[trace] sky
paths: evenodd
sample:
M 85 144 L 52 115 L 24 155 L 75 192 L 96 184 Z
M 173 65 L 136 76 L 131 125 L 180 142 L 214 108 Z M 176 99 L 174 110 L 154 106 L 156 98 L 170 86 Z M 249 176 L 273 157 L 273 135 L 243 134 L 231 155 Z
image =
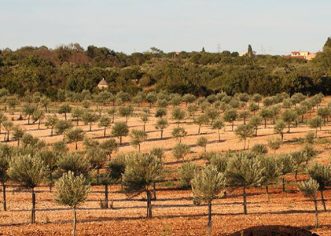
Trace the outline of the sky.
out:
M 199 51 L 204 47 L 206 51 L 214 52 L 226 50 L 241 52 L 247 50 L 247 45 L 251 44 L 256 52 L 266 54 L 289 54 L 292 50 L 319 51 L 328 37 L 331 36 L 331 0 L 325 0 L 0 0 L 0 48 L 8 48 L 15 49 L 25 46 L 46 46 L 52 48 L 65 44 L 78 43 L 85 48 L 89 45 L 102 46 L 127 53 L 148 51 L 152 47 L 156 47 L 164 51 Z

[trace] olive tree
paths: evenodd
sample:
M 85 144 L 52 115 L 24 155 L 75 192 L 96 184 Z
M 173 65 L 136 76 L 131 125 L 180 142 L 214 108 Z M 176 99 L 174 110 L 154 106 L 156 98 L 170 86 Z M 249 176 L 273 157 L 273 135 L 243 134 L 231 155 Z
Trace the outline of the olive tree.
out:
M 78 142 L 83 140 L 84 138 L 84 131 L 82 129 L 78 128 L 73 128 L 75 129 L 68 130 L 65 134 L 65 136 L 66 138 L 69 143 L 74 142 L 75 144 L 75 150 L 79 149 L 78 148 Z
M 317 181 L 313 179 L 309 179 L 309 180 L 299 183 L 298 186 L 299 190 L 307 197 L 311 199 L 314 203 L 315 217 L 315 227 L 318 228 L 319 226 L 318 213 L 317 198 L 317 194 L 319 187 L 319 185 Z
M 234 122 L 237 118 L 237 111 L 233 109 L 232 109 L 225 111 L 223 118 L 225 122 L 231 123 L 232 130 L 233 132 L 234 126 Z
M 315 129 L 315 135 L 317 139 L 317 137 L 318 128 L 320 128 L 321 130 L 323 123 L 323 121 L 321 117 L 319 116 L 317 116 L 313 118 L 314 119 L 309 120 L 308 125 L 309 123 L 309 127 Z
M 294 169 L 293 166 L 293 160 L 291 155 L 285 154 L 286 155 L 282 155 L 277 158 L 278 165 L 280 173 L 280 174 L 282 177 L 282 191 L 285 192 L 286 190 L 286 178 L 285 180 L 286 175 L 292 173 Z
M 160 130 L 160 137 L 161 141 L 163 139 L 163 135 L 164 129 L 168 127 L 168 125 L 169 125 L 167 120 L 164 118 L 160 118 L 159 120 L 158 118 L 155 128 L 158 130 Z
M 183 136 L 184 138 L 187 134 L 187 131 L 182 127 L 175 127 L 172 132 L 172 136 L 179 140 L 179 143 L 181 143 Z
M 130 156 L 126 162 L 126 167 L 123 176 L 123 180 L 124 190 L 130 197 L 135 196 L 140 194 L 144 191 L 146 193 L 147 207 L 147 218 L 152 218 L 151 190 L 151 188 L 155 182 L 159 179 L 162 172 L 162 164 L 160 160 L 153 155 L 149 154 L 141 154 L 135 153 Z
M 172 119 L 176 120 L 177 126 L 179 126 L 180 120 L 181 122 L 184 118 L 185 120 L 186 112 L 184 111 L 179 107 L 175 107 L 172 112 Z
M 286 126 L 285 122 L 283 120 L 280 120 L 276 121 L 276 123 L 274 127 L 274 132 L 280 135 L 281 137 L 282 142 L 284 138 L 284 130 Z
M 277 182 L 280 175 L 281 175 L 280 170 L 278 163 L 274 158 L 270 157 L 261 157 L 261 166 L 263 169 L 263 180 L 261 184 L 264 186 L 265 186 L 268 202 L 270 201 L 269 189 L 269 185 Z
M 147 138 L 147 133 L 145 131 L 141 130 L 138 130 L 134 129 L 132 130 L 131 131 L 130 136 L 132 140 L 131 139 L 131 144 L 138 147 L 138 151 L 140 152 L 141 147 L 141 143 L 145 141 Z
M 197 165 L 192 162 L 184 162 L 179 169 L 180 183 L 180 187 L 183 189 L 186 189 L 191 188 L 191 181 L 194 177 L 195 173 L 197 169 Z
M 71 107 L 68 103 L 64 103 L 59 107 L 58 112 L 60 114 L 64 114 L 65 120 L 67 120 L 67 114 L 70 113 L 72 108 Z
M 111 123 L 111 119 L 107 116 L 102 116 L 99 121 L 99 127 L 103 127 L 104 129 L 104 131 L 103 136 L 106 137 L 106 131 L 108 127 L 109 127 Z
M 309 174 L 311 178 L 317 182 L 319 186 L 318 190 L 320 191 L 322 203 L 325 212 L 327 210 L 324 196 L 324 192 L 326 188 L 331 182 L 331 169 L 329 166 L 325 166 L 321 164 L 317 163 L 316 163 L 310 167 L 308 171 Z
M 6 183 L 9 178 L 8 171 L 9 167 L 9 163 L 11 159 L 12 153 L 12 149 L 10 146 L 6 145 L 1 145 L 0 148 L 0 181 L 2 185 L 3 204 L 3 208 L 5 212 L 7 210 L 6 191 Z
M 51 115 L 53 116 L 47 116 L 45 124 L 46 127 L 51 129 L 51 133 L 50 136 L 53 136 L 53 131 L 55 127 L 59 120 L 56 115 Z
M 239 139 L 244 141 L 244 151 L 246 148 L 246 142 L 247 138 L 251 137 L 252 135 L 253 137 L 253 131 L 254 133 L 252 126 L 243 124 L 241 125 L 239 125 L 235 131 L 235 133 L 239 138 Z
M 297 114 L 295 110 L 285 110 L 282 115 L 282 120 L 287 124 L 288 130 L 287 132 L 290 133 L 290 129 L 292 124 L 296 121 L 297 117 Z
M 247 214 L 247 195 L 246 191 L 248 187 L 261 185 L 264 178 L 263 176 L 264 170 L 262 167 L 261 160 L 258 158 L 253 156 L 252 158 L 248 153 L 240 152 L 234 157 L 230 159 L 225 172 L 225 176 L 228 186 L 235 187 L 241 187 L 243 190 L 243 204 L 244 214 Z
M 35 191 L 35 187 L 43 181 L 45 177 L 46 173 L 45 169 L 44 164 L 40 158 L 29 155 L 19 155 L 21 156 L 16 156 L 10 160 L 8 173 L 11 179 L 27 188 L 31 189 L 32 198 L 31 221 L 32 224 L 35 223 L 35 208 L 36 200 Z
M 82 203 L 86 201 L 90 186 L 86 184 L 86 180 L 83 175 L 75 176 L 73 172 L 69 171 L 68 173 L 64 173 L 62 177 L 55 182 L 56 190 L 56 195 L 55 200 L 60 204 L 69 206 L 72 210 L 73 214 L 72 235 L 75 236 L 76 234 L 76 224 L 77 220 L 76 211 L 77 207 Z
M 89 124 L 89 131 L 92 131 L 92 124 L 98 120 L 99 118 L 99 116 L 93 112 L 87 110 L 87 111 L 84 112 L 82 116 L 82 119 L 85 124 Z
M 122 137 L 127 136 L 129 134 L 129 130 L 128 125 L 124 122 L 118 122 L 114 124 L 112 128 L 112 134 L 114 137 L 118 137 L 120 142 L 120 145 L 122 145 Z
M 220 119 L 216 119 L 213 123 L 212 125 L 212 129 L 217 129 L 218 135 L 218 142 L 221 142 L 220 131 L 224 126 L 224 122 Z
M 248 123 L 248 125 L 250 125 L 255 130 L 254 134 L 255 132 L 254 136 L 257 136 L 258 128 L 261 124 L 262 122 L 262 118 L 259 116 L 258 115 L 251 117 L 251 118 Z
M 203 125 L 207 125 L 209 121 L 209 119 L 207 115 L 206 114 L 202 114 L 193 119 L 193 123 L 197 125 L 198 125 L 198 135 L 200 135 L 201 131 L 201 126 Z
M 199 137 L 197 140 L 197 145 L 203 148 L 204 148 L 204 152 L 207 152 L 207 148 L 208 140 L 206 137 Z
M 208 228 L 211 229 L 212 225 L 212 202 L 217 196 L 225 186 L 225 182 L 224 175 L 218 172 L 216 168 L 210 165 L 208 165 L 201 171 L 196 173 L 195 177 L 192 180 L 192 188 L 193 196 L 200 201 L 204 201 L 207 202 L 208 206 Z
M 172 151 L 173 154 L 176 159 L 184 159 L 184 158 L 190 151 L 190 147 L 188 145 L 180 143 L 179 143 L 175 145 Z

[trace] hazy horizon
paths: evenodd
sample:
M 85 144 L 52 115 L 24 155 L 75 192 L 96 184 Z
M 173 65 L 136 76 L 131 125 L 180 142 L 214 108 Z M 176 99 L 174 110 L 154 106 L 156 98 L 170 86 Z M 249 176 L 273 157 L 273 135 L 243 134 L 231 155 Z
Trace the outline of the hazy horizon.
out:
M 247 45 L 251 44 L 254 50 L 261 54 L 287 54 L 295 50 L 302 50 L 315 52 L 320 50 L 331 31 L 329 20 L 331 3 L 324 0 L 309 1 L 305 0 L 294 0 L 290 2 L 283 0 L 240 0 L 225 1 L 207 0 L 170 0 L 166 1 L 148 0 L 135 1 L 131 0 L 98 0 L 92 1 L 80 0 L 0 0 L 0 19 L 3 23 L 1 31 L 0 48 L 10 48 L 14 50 L 24 46 L 45 46 L 52 48 L 65 44 L 78 43 L 85 48 L 89 45 L 102 46 L 118 51 L 127 53 L 148 51 L 152 47 L 156 47 L 164 51 L 199 51 L 204 47 L 206 51 L 214 52 L 226 50 L 241 52 L 247 49 Z

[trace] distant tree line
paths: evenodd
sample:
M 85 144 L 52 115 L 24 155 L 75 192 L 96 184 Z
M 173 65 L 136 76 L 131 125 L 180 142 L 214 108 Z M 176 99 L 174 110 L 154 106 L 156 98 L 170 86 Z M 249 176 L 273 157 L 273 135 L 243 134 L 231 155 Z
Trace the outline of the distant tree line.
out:
M 307 95 L 322 93 L 326 95 L 331 94 L 331 41 L 329 37 L 322 50 L 313 61 L 278 56 L 249 54 L 242 56 L 235 52 L 224 51 L 219 53 L 210 53 L 203 50 L 199 52 L 193 52 L 165 53 L 159 49 L 153 47 L 149 52 L 139 53 L 133 53 L 129 55 L 111 50 L 103 47 L 88 46 L 86 50 L 78 44 L 71 44 L 52 49 L 45 47 L 24 47 L 14 51 L 7 49 L 0 51 L 0 87 L 5 88 L 12 94 L 25 95 L 32 93 L 39 92 L 54 99 L 58 98 L 58 90 L 80 93 L 85 90 L 94 92 L 99 81 L 103 78 L 109 83 L 109 92 L 115 93 L 122 91 L 136 95 L 139 91 L 164 90 L 170 93 L 184 94 L 189 93 L 200 96 L 205 96 L 217 92 L 223 91 L 230 95 L 243 92 L 251 94 L 258 93 L 264 95 L 272 95 L 282 92 L 293 94 L 299 92 Z

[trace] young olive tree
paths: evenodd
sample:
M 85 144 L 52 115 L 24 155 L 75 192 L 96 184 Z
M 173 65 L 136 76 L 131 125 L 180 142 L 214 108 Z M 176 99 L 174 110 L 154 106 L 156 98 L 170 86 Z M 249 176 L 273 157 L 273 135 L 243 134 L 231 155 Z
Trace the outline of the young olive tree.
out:
M 13 152 L 11 147 L 7 145 L 1 145 L 0 148 L 0 181 L 2 185 L 3 204 L 3 208 L 5 212 L 7 210 L 6 191 L 6 183 L 9 178 L 8 171 L 9 167 L 9 163 L 11 159 Z
M 159 120 L 158 118 L 155 128 L 158 130 L 160 130 L 160 137 L 161 141 L 163 139 L 163 135 L 164 129 L 168 127 L 168 125 L 169 125 L 167 120 L 164 118 L 160 118 Z
M 220 130 L 224 127 L 224 123 L 221 119 L 217 119 L 213 122 L 212 127 L 212 129 L 217 129 L 218 135 L 218 142 L 221 142 Z
M 180 159 L 184 159 L 184 158 L 190 151 L 190 147 L 188 145 L 180 143 L 179 143 L 177 144 L 176 144 L 172 151 L 173 154 L 175 158 L 179 160 Z
M 300 183 L 298 185 L 299 190 L 307 197 L 311 199 L 314 203 L 315 217 L 315 227 L 318 228 L 319 226 L 318 212 L 317 199 L 317 194 L 319 187 L 318 181 L 311 179 L 308 180 Z
M 191 188 L 191 181 L 194 177 L 195 173 L 197 169 L 197 165 L 192 162 L 184 162 L 179 169 L 180 182 L 180 186 L 182 189 L 186 189 Z
M 243 125 L 239 125 L 235 131 L 235 133 L 239 138 L 240 140 L 244 141 L 244 151 L 246 148 L 246 142 L 247 138 L 252 137 L 254 133 L 252 126 L 248 125 L 247 125 L 241 124 Z
M 197 143 L 196 144 L 201 147 L 204 148 L 204 152 L 207 152 L 207 148 L 208 140 L 206 137 L 200 137 L 197 139 Z
M 180 141 L 178 142 L 181 143 L 183 136 L 184 138 L 187 134 L 186 130 L 182 127 L 175 127 L 172 132 L 172 136 Z
M 152 218 L 151 189 L 153 185 L 160 177 L 162 173 L 162 164 L 160 160 L 153 155 L 149 154 L 143 154 L 133 153 L 126 162 L 126 167 L 123 176 L 123 180 L 124 190 L 128 195 L 132 197 L 140 194 L 144 191 L 146 193 L 147 207 L 147 218 Z
M 86 201 L 90 186 L 86 184 L 86 180 L 83 175 L 75 176 L 73 172 L 69 171 L 68 173 L 64 173 L 62 177 L 55 182 L 56 190 L 56 195 L 55 200 L 60 204 L 69 206 L 72 210 L 73 214 L 72 235 L 75 236 L 76 234 L 76 225 L 77 219 L 76 210 L 78 206 L 82 203 Z
M 192 190 L 194 198 L 198 199 L 199 201 L 203 201 L 207 202 L 208 206 L 208 227 L 211 231 L 212 223 L 212 202 L 217 196 L 225 186 L 225 182 L 224 175 L 218 172 L 216 168 L 210 165 L 208 165 L 201 171 L 196 173 L 195 177 L 192 180 Z
M 119 138 L 120 144 L 121 146 L 122 144 L 122 137 L 124 137 L 128 135 L 129 134 L 129 130 L 128 125 L 124 122 L 118 122 L 114 124 L 112 128 L 112 136 L 117 137 Z
M 241 152 L 234 157 L 230 159 L 225 172 L 225 176 L 228 186 L 235 187 L 241 187 L 243 190 L 243 204 L 244 214 L 247 214 L 247 195 L 246 191 L 248 187 L 261 185 L 264 178 L 263 174 L 264 170 L 262 167 L 261 160 L 258 158 L 253 156 L 252 158 L 248 153 Z
M 106 133 L 107 129 L 111 124 L 111 119 L 107 116 L 102 116 L 99 121 L 99 122 L 98 126 L 100 127 L 104 127 L 102 128 L 104 129 L 103 136 L 106 137 Z
M 64 103 L 59 107 L 58 112 L 60 114 L 64 114 L 65 120 L 67 120 L 67 114 L 70 113 L 72 108 L 71 107 L 68 103 Z
M 331 182 L 331 169 L 329 166 L 325 166 L 321 164 L 317 163 L 313 164 L 308 170 L 308 172 L 311 178 L 317 182 L 319 186 L 318 190 L 319 190 L 321 197 L 321 199 L 324 210 L 325 211 L 327 210 L 326 206 L 326 202 L 324 196 L 324 191 L 326 190 L 326 186 L 328 186 Z
M 201 126 L 203 125 L 207 125 L 209 123 L 209 119 L 207 115 L 208 114 L 202 114 L 193 119 L 193 123 L 197 125 L 198 125 L 198 135 L 200 135 L 201 131 Z
M 141 143 L 145 141 L 147 138 L 147 133 L 145 131 L 141 130 L 138 130 L 134 129 L 132 130 L 131 131 L 130 136 L 132 140 L 131 139 L 131 144 L 138 147 L 138 152 L 140 152 L 141 147 Z
M 51 129 L 51 133 L 50 136 L 53 136 L 53 131 L 55 127 L 59 120 L 56 115 L 51 115 L 53 116 L 47 116 L 45 124 L 46 127 Z
M 262 118 L 260 116 L 256 115 L 252 117 L 251 118 L 248 123 L 248 125 L 250 125 L 255 130 L 254 135 L 255 136 L 257 136 L 258 128 L 261 124 L 262 122 Z
M 237 118 L 237 111 L 233 109 L 232 109 L 225 111 L 223 118 L 225 122 L 231 123 L 232 130 L 233 132 L 234 126 L 234 122 Z
M 32 199 L 31 220 L 31 224 L 35 223 L 35 210 L 36 200 L 35 191 L 35 187 L 43 181 L 46 175 L 45 166 L 41 159 L 37 157 L 34 157 L 30 155 L 21 155 L 11 159 L 9 163 L 9 168 L 8 173 L 11 179 L 27 188 L 31 188 Z
M 284 138 L 284 130 L 286 126 L 285 122 L 283 120 L 280 120 L 276 121 L 276 123 L 274 127 L 274 132 L 280 135 L 281 137 L 282 142 Z
M 269 186 L 269 185 L 277 182 L 280 175 L 280 169 L 277 161 L 276 160 L 276 159 L 269 157 L 261 157 L 261 166 L 263 169 L 263 180 L 261 184 L 264 186 L 265 186 L 268 202 L 270 201 Z
M 279 168 L 280 174 L 282 177 L 282 191 L 285 192 L 286 190 L 286 178 L 285 180 L 286 175 L 292 173 L 294 169 L 293 166 L 293 160 L 291 155 L 286 154 L 278 157 L 277 160 Z
M 75 150 L 79 149 L 78 148 L 78 142 L 83 140 L 84 138 L 84 131 L 82 129 L 78 128 L 73 128 L 75 129 L 71 129 L 66 132 L 65 131 L 65 136 L 68 142 L 70 143 L 74 142 L 75 144 Z
M 177 125 L 178 128 L 180 122 L 184 119 L 185 119 L 186 113 L 187 112 L 183 111 L 180 107 L 175 107 L 172 112 L 172 119 L 176 121 Z
M 309 120 L 308 125 L 309 123 L 309 127 L 315 129 L 315 135 L 317 139 L 317 136 L 318 128 L 322 129 L 323 121 L 323 119 L 319 116 L 314 117 L 313 119 Z

